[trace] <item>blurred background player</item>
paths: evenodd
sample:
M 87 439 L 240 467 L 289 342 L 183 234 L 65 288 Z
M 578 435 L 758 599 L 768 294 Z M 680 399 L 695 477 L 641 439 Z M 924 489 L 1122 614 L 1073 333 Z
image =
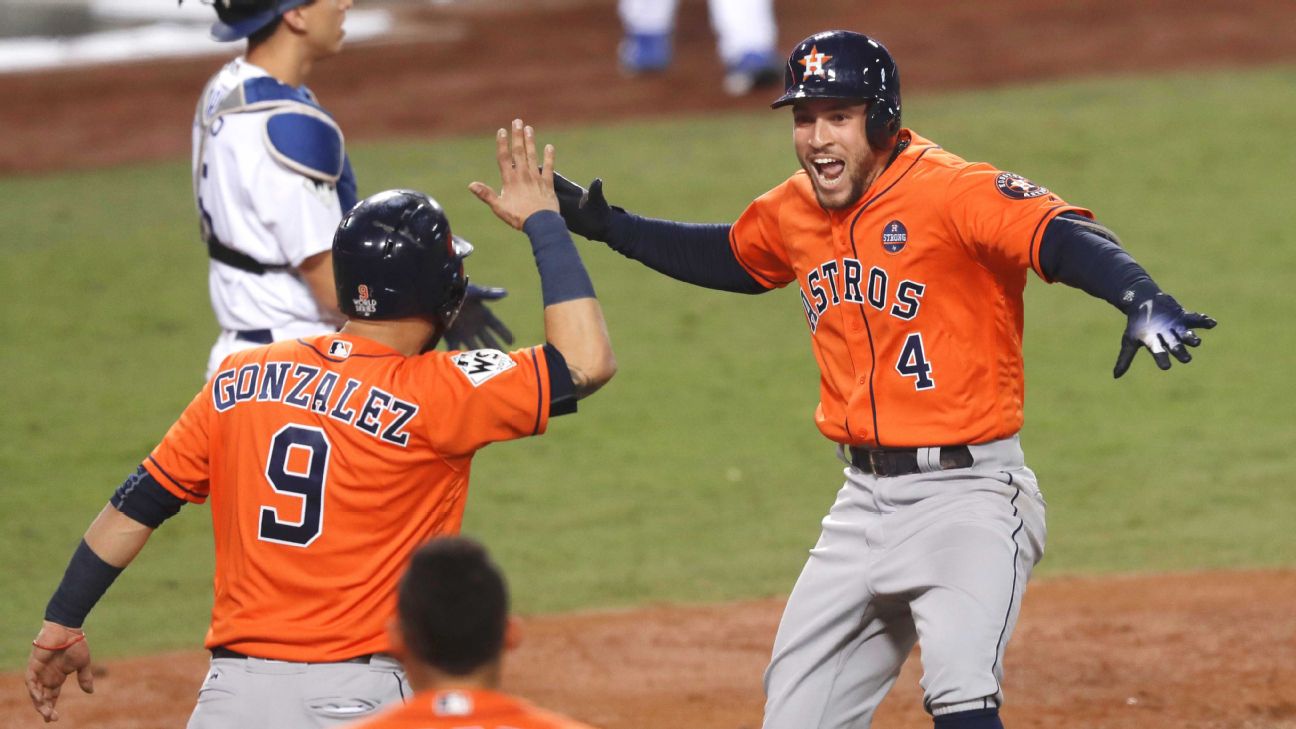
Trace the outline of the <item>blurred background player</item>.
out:
M 81 627 L 89 611 L 157 529 L 186 503 L 210 501 L 216 554 L 212 618 L 205 644 L 212 654 L 211 668 L 188 726 L 192 729 L 322 727 L 354 719 L 408 695 L 400 665 L 388 655 L 385 620 L 393 611 L 397 581 L 412 551 L 434 535 L 457 533 L 461 524 L 473 456 L 487 444 L 544 433 L 550 417 L 576 411 L 576 400 L 600 388 L 615 373 L 615 361 L 594 289 L 562 221 L 552 186 L 553 149 L 538 157 L 532 131 L 519 120 L 496 137 L 502 192 L 474 182 L 473 189 L 503 221 L 528 233 L 541 281 L 546 344 L 506 353 L 494 350 L 453 353 L 430 351 L 453 320 L 465 296 L 467 242 L 453 235 L 441 206 L 422 193 L 399 189 L 372 196 L 353 208 L 339 226 L 332 248 L 338 299 L 347 319 L 340 332 L 279 342 L 230 354 L 139 468 L 123 483 L 87 530 L 50 602 L 28 660 L 26 682 L 34 707 L 48 721 L 56 720 L 58 693 L 68 673 L 76 672 L 83 690 L 91 690 L 90 653 Z
M 208 359 L 207 378 L 228 353 L 278 340 L 332 333 L 342 321 L 334 288 L 329 246 L 338 223 L 357 200 L 357 182 L 345 150 L 343 132 L 306 85 L 317 63 L 340 52 L 344 37 L 343 23 L 353 0 L 217 0 L 211 36 L 220 42 L 247 39 L 247 52 L 217 71 L 201 94 L 193 125 L 193 186 L 202 235 L 210 256 L 209 288 L 214 314 L 222 329 Z M 460 319 L 444 336 L 450 349 L 466 345 L 500 348 L 495 335 L 512 344 L 512 335 L 480 302 L 505 296 L 503 289 L 471 287 Z
M 781 57 L 775 50 L 777 32 L 772 0 L 708 0 L 712 27 L 717 37 L 717 52 L 726 69 L 723 86 L 729 95 L 742 96 L 757 88 L 776 85 L 782 78 Z M 619 48 L 619 63 L 625 72 L 635 74 L 663 71 L 671 64 L 673 50 L 673 36 L 678 0 L 619 0 L 618 8 L 625 34 Z
M 464 536 L 435 539 L 416 551 L 399 586 L 397 615 L 389 622 L 390 643 L 404 665 L 415 694 L 408 702 L 356 725 L 351 729 L 456 729 L 467 726 L 482 729 L 591 729 L 586 725 L 537 707 L 500 691 L 503 651 L 517 648 L 520 632 L 516 620 L 510 616 L 508 589 L 501 572 L 480 544 Z

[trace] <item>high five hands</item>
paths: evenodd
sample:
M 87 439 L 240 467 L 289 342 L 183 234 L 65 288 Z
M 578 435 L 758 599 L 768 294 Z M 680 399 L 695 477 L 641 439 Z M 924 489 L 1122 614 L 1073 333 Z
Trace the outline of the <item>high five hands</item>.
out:
M 469 185 L 470 191 L 490 207 L 497 217 L 515 229 L 521 230 L 527 219 L 536 212 L 547 210 L 558 212 L 560 208 L 554 189 L 554 149 L 552 145 L 544 146 L 543 161 L 537 153 L 534 130 L 520 119 L 514 119 L 509 130 L 499 129 L 496 136 L 497 156 L 501 179 L 501 190 L 497 193 L 485 183 L 475 181 Z

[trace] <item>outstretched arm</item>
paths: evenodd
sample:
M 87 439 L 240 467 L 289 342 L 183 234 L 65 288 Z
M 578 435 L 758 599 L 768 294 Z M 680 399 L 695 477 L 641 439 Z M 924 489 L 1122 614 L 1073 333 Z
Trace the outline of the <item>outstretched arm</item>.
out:
M 730 225 L 691 224 L 640 217 L 608 203 L 603 195 L 601 179 L 595 179 L 588 190 L 555 173 L 554 184 L 562 215 L 569 229 L 589 239 L 608 243 L 613 250 L 677 280 L 708 288 L 739 293 L 756 294 L 769 290 L 754 279 L 735 259 L 729 243 Z
M 1120 245 L 1114 233 L 1098 223 L 1073 213 L 1063 213 L 1052 220 L 1046 228 L 1040 245 L 1040 267 L 1048 278 L 1079 288 L 1096 297 L 1106 300 L 1128 317 L 1113 375 L 1118 379 L 1126 372 L 1139 348 L 1147 347 L 1160 370 L 1169 370 L 1171 354 L 1183 364 L 1193 359 L 1186 347 L 1198 347 L 1202 341 L 1193 329 L 1210 329 L 1217 325 L 1215 320 L 1204 314 L 1186 311 L 1174 298 L 1161 290 L 1146 271 Z
M 554 191 L 553 146 L 545 145 L 542 162 L 535 147 L 534 130 L 518 119 L 513 122 L 511 131 L 502 129 L 497 134 L 497 157 L 502 183 L 499 193 L 483 183 L 475 182 L 468 187 L 503 221 L 527 234 L 531 242 L 542 286 L 546 338 L 565 360 L 578 399 L 590 395 L 615 375 L 616 365 L 603 315 L 591 282 L 559 214 L 559 205 Z

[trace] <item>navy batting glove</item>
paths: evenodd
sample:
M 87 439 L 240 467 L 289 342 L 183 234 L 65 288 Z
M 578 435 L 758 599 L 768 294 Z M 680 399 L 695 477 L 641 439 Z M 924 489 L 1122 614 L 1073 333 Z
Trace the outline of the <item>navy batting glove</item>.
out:
M 1121 303 L 1128 320 L 1113 373 L 1117 379 L 1127 371 L 1140 347 L 1147 347 L 1161 371 L 1171 367 L 1170 354 L 1183 363 L 1191 362 L 1192 357 L 1186 347 L 1199 347 L 1201 340 L 1192 329 L 1212 329 L 1218 322 L 1204 314 L 1186 311 L 1171 295 L 1161 292 L 1151 279 L 1145 279 L 1124 292 Z
M 506 289 L 499 287 L 486 287 L 469 284 L 463 305 L 458 315 L 444 334 L 444 341 L 448 350 L 492 349 L 503 350 L 505 345 L 511 345 L 514 341 L 514 336 L 505 324 L 493 314 L 485 304 L 486 301 L 494 301 L 504 298 L 508 293 Z
M 560 206 L 560 212 L 569 230 L 593 241 L 607 242 L 611 217 L 614 210 L 622 210 L 608 204 L 603 194 L 601 178 L 596 178 L 590 185 L 588 190 L 555 172 L 554 177 L 554 187 Z

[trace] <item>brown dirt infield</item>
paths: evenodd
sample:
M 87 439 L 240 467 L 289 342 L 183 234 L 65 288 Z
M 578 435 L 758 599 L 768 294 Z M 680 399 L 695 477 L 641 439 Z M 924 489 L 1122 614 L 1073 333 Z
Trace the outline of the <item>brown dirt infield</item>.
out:
M 1296 571 L 1236 572 L 1041 580 L 1029 588 L 1019 629 L 1008 651 L 1005 719 L 1013 727 L 1296 729 Z M 763 107 L 765 96 L 732 99 L 722 96 L 702 0 L 683 0 L 674 68 L 657 78 L 624 79 L 613 61 L 619 30 L 610 0 L 476 0 L 465 4 L 407 9 L 399 39 L 354 47 L 318 70 L 313 86 L 353 139 L 485 132 L 520 114 L 539 126 Z M 1067 77 L 1242 66 L 1296 60 L 1296 17 L 1288 0 L 1080 0 L 1063 4 L 1029 0 L 871 2 L 778 0 L 781 46 L 827 26 L 863 29 L 884 39 L 902 63 L 908 94 Z M 506 681 L 515 692 L 609 729 L 759 727 L 762 701 L 760 679 L 782 603 L 770 601 L 539 617 L 528 620 L 528 640 L 508 663 Z M 0 174 L 33 173 L 184 156 L 194 97 L 219 60 L 208 59 L 0 76 Z M 64 694 L 62 727 L 142 728 L 183 726 L 204 671 L 206 654 L 198 650 L 102 663 L 97 695 Z M 910 661 L 874 725 L 902 729 L 931 726 L 918 701 L 919 662 Z M 17 674 L 0 675 L 0 727 L 40 726 Z
M 541 127 L 623 118 L 761 108 L 772 98 L 767 92 L 740 99 L 724 97 L 704 0 L 682 0 L 675 63 L 665 75 L 623 79 L 614 60 L 619 28 L 613 0 L 471 0 L 443 6 L 420 3 L 404 10 L 400 35 L 392 41 L 354 45 L 316 69 L 311 85 L 351 139 L 491 132 L 518 114 Z M 978 2 L 821 0 L 776 0 L 782 49 L 813 32 L 835 26 L 863 30 L 882 38 L 899 60 L 907 94 L 1054 79 L 1078 74 L 1105 75 L 1260 64 L 1296 60 L 1296 16 L 1289 0 L 982 0 Z M 127 161 L 177 158 L 187 154 L 194 103 L 204 81 L 222 61 L 208 58 L 75 69 L 39 74 L 0 75 L 0 174 L 110 165 Z
M 1015 729 L 1296 729 L 1296 641 L 1291 606 L 1296 603 L 1296 570 L 1203 573 L 1043 580 L 1029 586 L 1021 619 L 1006 656 L 1004 722 Z M 607 729 L 757 729 L 763 700 L 760 681 L 782 605 L 781 599 L 723 605 L 650 607 L 638 610 L 537 617 L 525 621 L 525 641 L 507 662 L 505 682 L 514 692 Z M 70 683 L 62 700 L 60 728 L 148 729 L 183 726 L 205 672 L 206 654 L 196 650 L 103 663 L 94 696 L 84 696 Z M 874 726 L 890 729 L 926 729 L 932 725 L 921 708 L 920 665 L 914 656 L 881 708 Z M 0 676 L 0 728 L 41 726 L 28 701 L 19 674 Z

